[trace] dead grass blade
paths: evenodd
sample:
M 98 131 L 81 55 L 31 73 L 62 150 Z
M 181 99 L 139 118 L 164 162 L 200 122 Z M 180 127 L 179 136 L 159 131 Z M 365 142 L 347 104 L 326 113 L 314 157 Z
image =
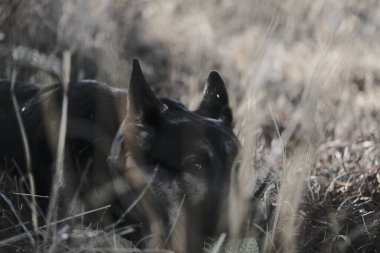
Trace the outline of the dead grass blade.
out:
M 14 68 L 12 72 L 11 87 L 11 93 L 13 105 L 21 135 L 22 139 L 24 152 L 25 156 L 25 161 L 27 172 L 27 176 L 31 192 L 32 202 L 31 208 L 32 210 L 32 219 L 33 229 L 36 235 L 37 233 L 38 224 L 37 211 L 37 205 L 36 196 L 35 183 L 32 170 L 32 161 L 27 134 L 23 123 L 16 96 L 15 92 L 16 78 L 16 69 Z

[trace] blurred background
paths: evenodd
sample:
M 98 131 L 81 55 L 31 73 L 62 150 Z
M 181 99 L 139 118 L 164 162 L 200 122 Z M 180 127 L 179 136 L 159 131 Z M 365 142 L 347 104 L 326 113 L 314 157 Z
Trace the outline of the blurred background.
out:
M 72 54 L 71 79 L 95 79 L 117 87 L 128 87 L 132 58 L 140 59 L 149 82 L 160 95 L 174 98 L 194 108 L 209 71 L 218 70 L 229 86 L 231 102 L 235 109 L 253 98 L 261 114 L 268 114 L 268 104 L 278 120 L 285 121 L 287 116 L 305 93 L 305 88 L 312 91 L 314 97 L 318 95 L 318 104 L 323 99 L 323 118 L 337 116 L 334 109 L 336 100 L 342 101 L 342 91 L 353 88 L 362 91 L 376 92 L 380 82 L 380 64 L 378 60 L 380 52 L 380 17 L 379 2 L 375 0 L 355 1 L 304 1 L 290 0 L 282 1 L 270 0 L 266 1 L 244 0 L 237 3 L 227 0 L 195 1 L 163 1 L 95 0 L 90 1 L 6 0 L 0 2 L 0 77 L 10 79 L 12 66 L 18 66 L 18 80 L 49 84 L 60 81 L 61 75 L 62 52 L 68 49 Z M 376 96 L 371 99 L 366 103 L 376 100 Z
M 354 79 L 359 83 L 368 77 L 379 81 L 378 65 L 380 22 L 378 1 L 302 1 L 292 0 L 280 1 L 270 0 L 266 1 L 244 0 L 237 3 L 226 0 L 196 1 L 163 1 L 95 0 L 89 1 L 5 0 L 0 2 L 0 77 L 9 78 L 11 63 L 15 62 L 19 67 L 18 79 L 46 83 L 56 82 L 59 75 L 62 52 L 67 49 L 73 53 L 71 79 L 95 79 L 117 86 L 125 87 L 128 83 L 131 61 L 134 57 L 140 59 L 151 83 L 162 90 L 163 95 L 187 96 L 194 85 L 204 80 L 210 70 L 214 69 L 220 71 L 234 92 L 246 94 L 247 87 L 276 90 L 280 93 L 285 90 L 294 98 L 298 87 L 315 81 L 316 76 L 334 76 L 334 89 L 342 82 Z M 285 87 L 291 86 L 288 91 Z
M 380 2 L 376 0 L 355 1 L 251 0 L 232 1 L 228 0 L 193 1 L 101 0 L 82 1 L 78 0 L 2 0 L 0 4 L 0 78 L 10 79 L 12 66 L 17 66 L 17 80 L 47 84 L 61 81 L 62 52 L 69 50 L 72 54 L 71 80 L 95 79 L 116 87 L 128 87 L 132 58 L 140 59 L 148 81 L 159 95 L 174 98 L 193 108 L 197 106 L 208 72 L 216 69 L 226 81 L 235 117 L 236 131 L 243 145 L 250 191 L 271 175 L 274 187 L 269 189 L 268 198 L 262 199 L 264 206 L 266 217 L 277 216 L 274 221 L 269 218 L 265 221 L 266 231 L 274 245 L 279 242 L 285 252 L 303 248 L 306 252 L 315 246 L 312 242 L 323 241 L 318 250 L 346 250 L 364 245 L 363 237 L 356 234 L 366 227 L 366 246 L 378 247 L 375 237 L 379 236 L 380 182 L 379 126 L 380 118 Z M 295 246 L 291 243 L 300 234 L 305 236 Z M 344 217 L 351 217 L 351 224 Z M 344 213 L 335 213 L 344 209 Z

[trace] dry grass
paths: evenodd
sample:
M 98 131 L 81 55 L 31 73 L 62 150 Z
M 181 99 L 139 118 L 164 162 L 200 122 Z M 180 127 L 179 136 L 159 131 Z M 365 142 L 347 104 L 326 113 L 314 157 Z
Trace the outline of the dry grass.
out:
M 380 90 L 380 7 L 378 1 L 299 1 L 295 0 L 243 1 L 236 2 L 225 0 L 199 1 L 106 1 L 102 0 L 86 1 L 17 1 L 9 0 L 0 3 L 0 76 L 10 79 L 12 63 L 16 64 L 19 72 L 18 79 L 35 82 L 50 83 L 59 79 L 63 52 L 72 51 L 71 79 L 92 78 L 117 86 L 127 87 L 132 57 L 141 59 L 148 78 L 160 95 L 175 98 L 193 108 L 199 100 L 202 83 L 210 70 L 217 69 L 226 80 L 235 116 L 236 132 L 243 146 L 239 174 L 239 183 L 233 188 L 229 213 L 230 233 L 236 237 L 255 237 L 262 252 L 379 252 L 380 223 L 380 158 L 379 154 Z M 11 195 L 20 190 L 8 187 L 13 181 L 3 173 L 1 183 L 2 203 L 9 203 L 22 211 L 9 214 L 14 208 L 8 208 L 1 212 L 1 223 L 18 226 L 8 232 L 2 228 L 0 242 L 11 234 L 26 233 L 27 240 L 9 247 L 25 248 L 33 239 L 22 224 L 31 215 L 22 208 L 29 201 L 26 197 Z M 128 252 L 118 233 L 94 231 L 98 242 L 107 241 L 107 244 L 92 244 L 93 240 L 82 240 L 89 251 L 96 248 L 103 252 Z M 210 252 L 223 252 L 217 239 Z M 82 252 L 80 247 L 72 246 L 71 252 Z

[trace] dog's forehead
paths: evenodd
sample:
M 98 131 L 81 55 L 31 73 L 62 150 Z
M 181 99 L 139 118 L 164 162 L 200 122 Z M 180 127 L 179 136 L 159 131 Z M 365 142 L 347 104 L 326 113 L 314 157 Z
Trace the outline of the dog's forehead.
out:
M 228 150 L 233 149 L 239 145 L 239 141 L 237 139 L 230 126 L 223 123 L 222 119 L 215 119 L 203 116 L 187 109 L 184 105 L 178 102 L 168 99 L 162 99 L 162 101 L 167 107 L 165 113 L 165 118 L 167 122 L 166 126 L 173 130 L 173 132 L 181 132 L 185 136 L 187 136 L 191 139 L 193 139 L 194 143 L 199 142 L 198 137 L 204 140 L 212 140 L 218 142 L 218 145 L 226 145 Z
M 188 110 L 185 105 L 177 101 L 172 100 L 167 98 L 163 98 L 159 100 L 166 106 L 168 110 L 179 110 L 188 111 Z
M 224 125 L 220 119 L 215 119 L 203 116 L 187 109 L 182 103 L 178 102 L 168 99 L 162 99 L 162 102 L 166 105 L 166 109 L 164 115 L 166 120 L 167 120 L 174 125 L 180 125 L 184 128 L 187 124 L 189 127 L 193 127 L 197 128 L 192 130 L 195 130 L 201 128 L 205 130 L 209 128 L 213 128 L 227 130 L 231 128 Z

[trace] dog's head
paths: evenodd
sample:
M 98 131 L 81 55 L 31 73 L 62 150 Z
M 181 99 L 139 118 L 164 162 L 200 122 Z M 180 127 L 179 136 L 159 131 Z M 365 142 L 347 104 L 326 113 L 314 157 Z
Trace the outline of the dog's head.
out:
M 128 96 L 128 106 L 124 132 L 124 142 L 128 155 L 128 160 L 132 160 L 139 170 L 150 190 L 150 206 L 161 220 L 165 227 L 164 232 L 168 233 L 175 226 L 179 226 L 178 217 L 187 228 L 187 240 L 197 237 L 209 236 L 216 232 L 219 226 L 219 217 L 228 211 L 223 207 L 228 196 L 229 183 L 232 165 L 239 149 L 239 142 L 232 129 L 232 115 L 228 100 L 228 95 L 223 81 L 217 72 L 210 72 L 204 91 L 203 98 L 197 110 L 193 111 L 188 110 L 183 104 L 169 99 L 158 99 L 146 81 L 139 64 L 135 59 L 133 66 Z M 130 175 L 131 167 L 125 166 L 125 174 Z M 133 176 L 129 176 L 127 180 L 132 181 Z M 132 186 L 135 182 L 129 182 Z

